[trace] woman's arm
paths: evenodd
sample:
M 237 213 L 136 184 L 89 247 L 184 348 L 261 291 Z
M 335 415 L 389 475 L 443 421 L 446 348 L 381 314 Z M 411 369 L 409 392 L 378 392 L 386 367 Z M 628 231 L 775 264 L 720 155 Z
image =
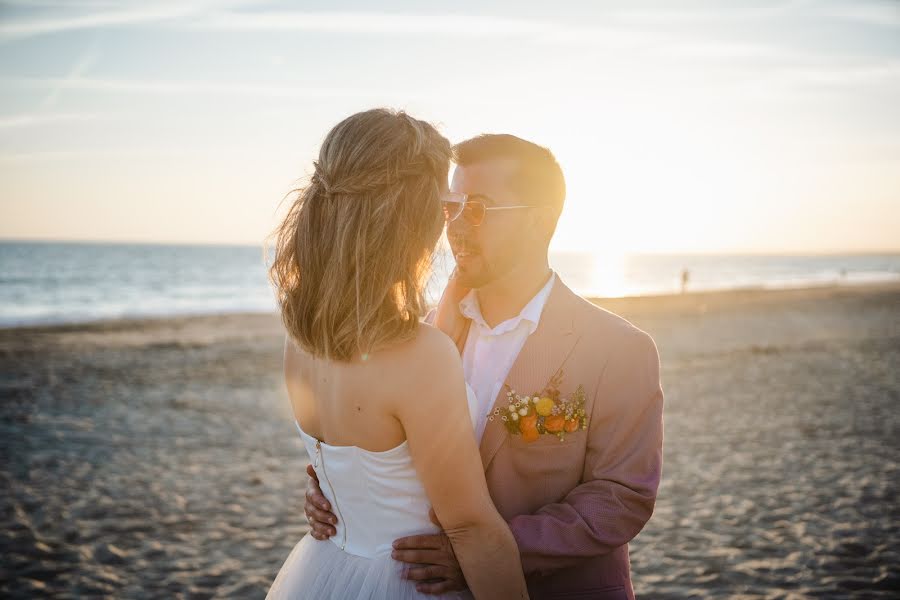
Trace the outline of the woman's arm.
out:
M 452 339 L 461 355 L 464 348 L 469 322 L 459 311 L 459 303 L 471 290 L 462 286 L 457 276 L 457 269 L 453 270 L 437 307 L 432 324 Z
M 415 351 L 417 356 L 415 372 L 410 374 L 410 385 L 395 408 L 395 415 L 404 427 L 413 461 L 436 515 L 449 538 L 469 587 L 477 598 L 528 598 L 527 590 L 517 546 L 508 526 L 494 506 L 489 494 L 468 408 L 463 372 L 458 351 L 447 337 L 428 326 L 422 326 Z

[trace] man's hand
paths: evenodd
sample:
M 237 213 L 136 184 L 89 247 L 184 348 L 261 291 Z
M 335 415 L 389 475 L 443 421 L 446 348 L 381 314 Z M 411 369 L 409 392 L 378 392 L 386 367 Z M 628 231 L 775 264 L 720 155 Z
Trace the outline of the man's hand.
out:
M 311 465 L 307 465 L 307 473 L 310 478 L 306 489 L 304 511 L 311 527 L 311 535 L 318 540 L 325 540 L 336 534 L 336 529 L 332 526 L 337 523 L 337 518 L 330 510 L 330 504 L 321 491 L 316 473 Z
M 404 569 L 404 578 L 417 582 L 416 589 L 421 593 L 436 595 L 453 591 L 461 591 L 467 589 L 467 585 L 448 537 L 442 532 L 438 534 L 405 537 L 394 541 L 392 555 L 395 560 L 416 565 Z M 440 525 L 432 508 L 429 515 L 433 523 Z

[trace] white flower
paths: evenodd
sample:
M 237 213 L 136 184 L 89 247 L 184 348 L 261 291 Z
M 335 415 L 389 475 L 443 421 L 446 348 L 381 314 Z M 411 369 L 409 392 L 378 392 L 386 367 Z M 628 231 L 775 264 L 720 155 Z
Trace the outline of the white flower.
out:
M 521 408 L 517 413 L 523 416 L 527 415 L 528 411 L 528 409 L 526 408 Z
M 539 402 L 539 398 L 536 397 L 532 399 L 532 403 L 535 404 L 537 404 Z
M 514 405 L 510 405 L 508 408 L 509 412 L 511 412 L 511 413 L 516 411 L 516 406 Z
M 506 422 L 508 420 L 507 416 L 502 416 L 502 421 Z
M 513 421 L 517 421 L 519 417 L 517 413 L 512 413 L 512 415 L 511 416 Z

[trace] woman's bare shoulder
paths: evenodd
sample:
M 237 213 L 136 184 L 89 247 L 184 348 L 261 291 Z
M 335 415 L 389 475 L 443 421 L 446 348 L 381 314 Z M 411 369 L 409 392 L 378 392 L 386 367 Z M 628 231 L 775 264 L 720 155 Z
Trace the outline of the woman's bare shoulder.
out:
M 417 358 L 417 362 L 424 364 L 435 364 L 440 365 L 448 362 L 461 364 L 459 352 L 450 337 L 432 325 L 420 322 L 416 338 L 407 350 Z
M 423 390 L 427 391 L 438 385 L 444 385 L 449 382 L 462 381 L 463 373 L 461 361 L 458 350 L 450 338 L 434 327 L 420 322 L 416 337 L 396 348 L 392 355 L 392 372 L 402 374 L 402 379 L 413 388 L 408 390 L 414 394 Z
M 413 394 L 420 392 L 422 387 L 429 388 L 463 377 L 461 361 L 457 348 L 449 337 L 435 327 L 420 322 L 415 337 L 402 343 L 375 353 L 367 361 L 337 365 L 327 361 L 318 361 L 287 336 L 285 340 L 284 363 L 286 376 L 290 380 L 324 368 L 350 369 L 365 378 L 376 377 L 372 384 L 378 388 L 377 381 L 388 383 L 387 387 L 396 389 L 395 383 L 402 381 L 404 390 Z

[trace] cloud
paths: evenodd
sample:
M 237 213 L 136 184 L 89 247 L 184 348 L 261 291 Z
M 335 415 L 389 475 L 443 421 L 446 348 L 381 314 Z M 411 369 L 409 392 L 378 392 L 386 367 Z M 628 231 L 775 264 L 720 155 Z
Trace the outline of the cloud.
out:
M 822 14 L 828 17 L 870 25 L 892 27 L 900 27 L 900 4 L 896 2 L 863 3 L 861 2 L 845 3 L 829 7 L 823 7 Z
M 865 66 L 843 67 L 827 67 L 798 69 L 792 75 L 800 82 L 816 86 L 838 87 L 889 84 L 897 84 L 900 90 L 900 61 L 886 61 L 882 64 Z
M 81 160 L 104 159 L 115 159 L 124 157 L 135 158 L 156 158 L 178 156 L 188 157 L 199 153 L 195 149 L 171 148 L 135 148 L 121 147 L 104 149 L 51 150 L 32 152 L 10 153 L 0 153 L 0 165 L 16 165 L 22 163 L 65 162 Z M 206 150 L 207 154 L 220 150 L 219 148 Z
M 221 9 L 238 7 L 247 3 L 238 1 L 228 2 L 208 0 L 201 2 L 136 3 L 123 10 L 96 10 L 52 18 L 41 17 L 0 23 L 0 41 L 5 41 L 81 29 L 134 25 L 155 22 L 161 22 L 181 28 L 232 31 L 305 31 L 326 33 L 418 35 L 488 36 L 532 35 L 550 31 L 558 27 L 547 21 L 506 17 L 463 15 L 417 15 L 351 11 L 341 12 L 267 11 L 242 12 Z M 97 6 L 94 2 L 83 6 Z
M 194 2 L 135 2 L 127 7 L 114 10 L 94 10 L 86 12 L 82 9 L 108 7 L 107 3 L 87 2 L 64 3 L 64 7 L 72 11 L 67 16 L 41 17 L 0 22 L 0 42 L 6 42 L 44 34 L 51 34 L 74 30 L 133 25 L 151 22 L 167 21 L 185 18 L 208 10 L 210 6 L 232 5 L 237 3 L 208 0 Z M 58 7 L 54 2 L 42 2 L 43 7 Z M 22 6 L 33 7 L 29 3 Z
M 327 33 L 387 35 L 428 35 L 501 37 L 524 36 L 546 41 L 565 41 L 570 37 L 583 41 L 600 33 L 607 35 L 672 32 L 676 30 L 698 26 L 798 18 L 813 19 L 829 18 L 881 25 L 900 26 L 900 11 L 896 3 L 847 1 L 817 2 L 797 0 L 761 5 L 711 3 L 675 9 L 662 2 L 658 8 L 606 8 L 590 20 L 603 23 L 602 31 L 591 27 L 583 28 L 581 20 L 552 18 L 448 14 L 397 14 L 369 11 L 236 10 L 244 6 L 257 6 L 247 0 L 206 0 L 155 2 L 133 2 L 125 5 L 97 0 L 84 0 L 69 2 L 42 0 L 36 6 L 63 8 L 76 12 L 63 17 L 38 18 L 0 23 L 0 41 L 77 29 L 133 25 L 154 22 L 178 28 L 224 31 L 298 31 Z M 6 0 L 14 6 L 35 7 L 33 3 Z
M 16 115 L 0 116 L 0 129 L 6 129 L 47 125 L 61 122 L 84 121 L 88 121 L 111 118 L 109 116 L 87 113 L 25 113 Z
M 752 20 L 766 20 L 781 17 L 808 3 L 801 0 L 779 2 L 768 6 L 749 6 L 731 2 L 727 3 L 710 3 L 700 8 L 671 7 L 648 9 L 639 9 L 611 10 L 605 16 L 617 24 L 628 24 L 642 26 L 666 26 L 715 24 L 727 22 L 746 22 Z
M 8 78 L 0 80 L 0 87 L 53 88 L 64 85 L 67 89 L 126 94 L 144 94 L 173 95 L 196 94 L 257 96 L 279 98 L 356 98 L 374 95 L 393 95 L 402 94 L 404 98 L 421 97 L 421 93 L 400 90 L 395 88 L 380 90 L 369 88 L 355 88 L 294 85 L 278 85 L 243 82 L 228 82 L 106 79 L 73 77 L 75 78 Z
M 40 103 L 40 108 L 49 108 L 55 105 L 60 93 L 73 81 L 81 77 L 99 58 L 100 54 L 95 42 L 77 59 L 64 78 L 55 86 L 50 90 Z
M 6 41 L 50 33 L 56 33 L 70 30 L 139 23 L 183 16 L 189 12 L 183 7 L 172 6 L 161 8 L 142 8 L 107 12 L 51 19 L 38 19 L 0 23 L 0 41 Z
M 277 31 L 281 30 L 329 33 L 394 34 L 427 35 L 439 34 L 457 36 L 499 36 L 539 34 L 558 27 L 549 22 L 516 18 L 467 15 L 425 15 L 391 14 L 372 12 L 332 12 L 268 11 L 264 12 L 222 12 L 205 14 L 181 24 L 190 28 L 237 31 Z

